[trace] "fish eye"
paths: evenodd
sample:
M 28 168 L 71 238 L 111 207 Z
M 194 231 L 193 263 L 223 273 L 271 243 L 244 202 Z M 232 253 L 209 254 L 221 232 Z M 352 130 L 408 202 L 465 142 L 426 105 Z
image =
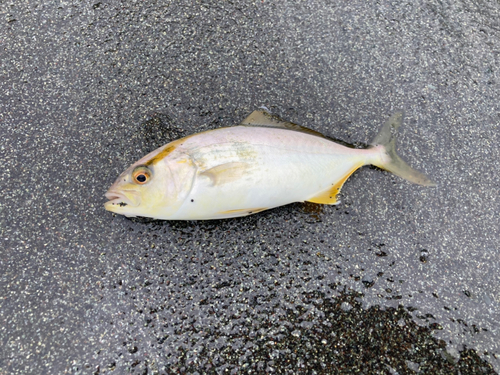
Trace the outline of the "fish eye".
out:
M 151 177 L 151 173 L 148 168 L 144 167 L 137 167 L 133 172 L 132 176 L 135 183 L 142 185 L 147 183 L 150 179 Z

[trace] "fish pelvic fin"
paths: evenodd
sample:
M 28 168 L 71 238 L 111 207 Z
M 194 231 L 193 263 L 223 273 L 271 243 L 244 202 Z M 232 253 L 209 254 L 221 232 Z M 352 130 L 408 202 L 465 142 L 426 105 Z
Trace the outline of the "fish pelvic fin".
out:
M 381 148 L 381 156 L 372 161 L 372 164 L 378 167 L 388 171 L 396 175 L 413 183 L 425 186 L 437 186 L 427 176 L 409 166 L 396 152 L 396 137 L 398 129 L 402 124 L 404 113 L 401 111 L 392 115 L 385 123 L 371 144 L 370 148 Z
M 340 202 L 337 197 L 343 185 L 348 178 L 359 168 L 363 166 L 363 162 L 353 166 L 353 168 L 346 173 L 342 178 L 332 184 L 332 186 L 311 198 L 307 199 L 306 202 L 321 204 L 336 205 Z
M 220 215 L 230 215 L 225 217 L 235 217 L 248 215 L 256 213 L 261 212 L 268 209 L 269 208 L 245 208 L 243 209 L 236 209 L 224 211 L 217 213 Z

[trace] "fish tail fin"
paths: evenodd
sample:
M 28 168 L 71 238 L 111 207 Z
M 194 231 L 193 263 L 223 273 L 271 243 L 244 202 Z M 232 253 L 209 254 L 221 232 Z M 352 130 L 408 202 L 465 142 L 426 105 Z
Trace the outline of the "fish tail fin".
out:
M 401 126 L 403 118 L 403 111 L 394 114 L 388 119 L 372 142 L 370 148 L 379 148 L 381 151 L 380 156 L 373 160 L 372 164 L 378 167 L 388 171 L 413 183 L 425 186 L 434 186 L 437 185 L 426 176 L 420 172 L 412 168 L 403 160 L 399 156 L 396 152 L 396 137 L 398 128 Z

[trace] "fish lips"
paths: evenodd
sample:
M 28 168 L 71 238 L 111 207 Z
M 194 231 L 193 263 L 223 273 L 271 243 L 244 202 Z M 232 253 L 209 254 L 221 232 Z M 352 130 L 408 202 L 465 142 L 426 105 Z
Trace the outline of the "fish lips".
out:
M 136 192 L 128 190 L 129 191 L 118 191 L 110 189 L 106 192 L 105 196 L 109 201 L 104 204 L 105 209 L 109 211 L 115 212 L 120 210 L 120 208 L 128 206 L 135 207 L 139 206 L 139 198 Z

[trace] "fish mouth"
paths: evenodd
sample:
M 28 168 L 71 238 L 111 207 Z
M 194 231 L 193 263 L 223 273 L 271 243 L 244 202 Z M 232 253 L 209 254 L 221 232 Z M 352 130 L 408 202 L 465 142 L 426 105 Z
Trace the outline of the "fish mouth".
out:
M 104 204 L 105 208 L 110 211 L 116 211 L 120 208 L 128 206 L 134 207 L 138 206 L 138 201 L 135 192 L 131 191 L 118 191 L 110 190 L 104 194 L 109 201 Z

